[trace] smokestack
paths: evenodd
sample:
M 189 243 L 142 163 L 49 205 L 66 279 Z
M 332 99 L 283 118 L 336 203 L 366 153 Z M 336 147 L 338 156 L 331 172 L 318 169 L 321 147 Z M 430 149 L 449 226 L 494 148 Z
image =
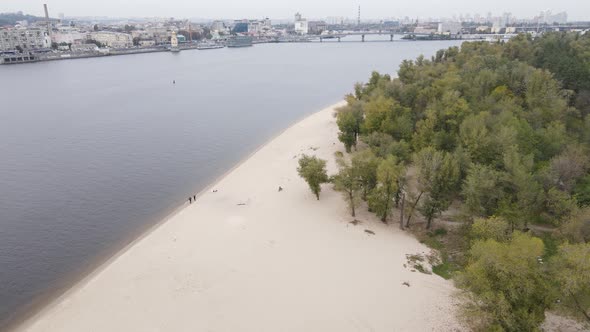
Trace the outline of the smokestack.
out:
M 47 4 L 44 4 L 45 19 L 47 27 L 47 31 L 49 35 L 51 35 L 50 22 L 49 17 Z
M 361 12 L 361 8 L 359 4 L 358 9 L 358 14 L 357 21 L 357 25 L 360 26 Z

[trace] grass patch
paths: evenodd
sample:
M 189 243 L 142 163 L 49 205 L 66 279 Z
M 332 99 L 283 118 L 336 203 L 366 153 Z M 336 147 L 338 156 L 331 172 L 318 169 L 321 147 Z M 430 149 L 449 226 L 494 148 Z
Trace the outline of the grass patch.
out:
M 436 238 L 432 236 L 428 236 L 421 239 L 420 238 L 420 242 L 433 249 L 440 250 L 442 250 L 444 247 L 443 243 L 439 240 Z
M 447 234 L 447 230 L 444 228 L 438 228 L 434 230 L 433 235 L 436 236 L 443 236 Z
M 447 280 L 452 278 L 452 272 L 453 270 L 450 263 L 446 261 L 441 264 L 434 266 L 432 266 L 432 271 L 433 273 L 438 275 Z

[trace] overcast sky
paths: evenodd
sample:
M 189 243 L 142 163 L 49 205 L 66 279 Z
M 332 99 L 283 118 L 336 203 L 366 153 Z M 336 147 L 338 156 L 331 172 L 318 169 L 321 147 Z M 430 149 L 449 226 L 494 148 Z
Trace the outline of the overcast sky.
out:
M 550 10 L 554 13 L 564 11 L 568 12 L 568 20 L 590 20 L 590 0 L 485 0 L 423 0 L 419 1 L 409 0 L 404 1 L 386 0 L 302 0 L 294 1 L 270 0 L 103 0 L 0 0 L 0 12 L 13 12 L 20 11 L 36 15 L 43 15 L 42 3 L 48 3 L 51 17 L 57 17 L 59 12 L 69 16 L 149 17 L 204 18 L 291 18 L 298 11 L 308 18 L 323 18 L 331 16 L 340 16 L 356 18 L 357 7 L 361 5 L 361 18 L 370 18 L 377 19 L 395 17 L 450 17 L 454 15 L 480 13 L 483 17 L 490 11 L 494 16 L 506 12 L 510 12 L 520 18 L 532 17 L 542 10 Z

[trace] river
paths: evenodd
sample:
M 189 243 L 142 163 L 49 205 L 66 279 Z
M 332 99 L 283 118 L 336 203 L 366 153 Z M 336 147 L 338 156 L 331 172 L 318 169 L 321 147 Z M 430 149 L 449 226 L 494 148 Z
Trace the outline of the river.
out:
M 367 80 L 372 70 L 394 74 L 403 59 L 412 59 L 421 54 L 429 57 L 439 49 L 461 44 L 457 41 L 416 41 L 372 42 L 373 38 L 364 43 L 331 41 L 322 43 L 262 44 L 250 48 L 144 54 L 0 66 L 0 330 L 66 289 L 75 281 L 174 210 L 265 142 L 297 120 L 336 102 L 352 90 L 354 83 Z

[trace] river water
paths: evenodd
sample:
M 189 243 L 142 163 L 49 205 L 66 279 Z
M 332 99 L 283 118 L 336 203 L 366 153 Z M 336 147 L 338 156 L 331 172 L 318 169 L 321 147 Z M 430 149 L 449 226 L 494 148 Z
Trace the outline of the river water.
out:
M 355 82 L 367 80 L 372 70 L 394 74 L 402 60 L 414 58 L 421 54 L 431 56 L 439 49 L 460 44 L 456 41 L 332 42 L 288 44 L 262 44 L 249 48 L 145 54 L 26 64 L 0 67 L 0 329 L 67 288 L 71 283 L 170 213 L 269 139 L 299 119 L 338 101 L 351 91 Z

